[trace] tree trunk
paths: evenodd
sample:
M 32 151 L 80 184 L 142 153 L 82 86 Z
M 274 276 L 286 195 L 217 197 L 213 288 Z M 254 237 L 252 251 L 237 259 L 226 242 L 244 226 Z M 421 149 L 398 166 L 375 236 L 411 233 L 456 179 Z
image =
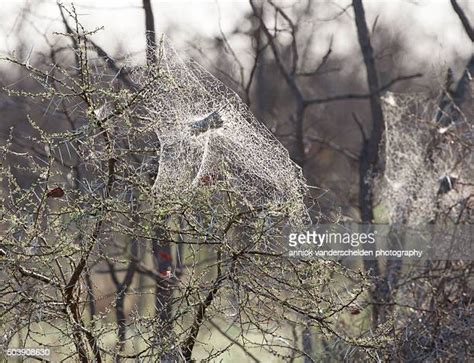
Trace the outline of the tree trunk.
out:
M 146 54 L 147 64 L 151 65 L 156 63 L 156 42 L 155 27 L 154 16 L 151 4 L 151 0 L 143 0 L 143 6 L 145 14 L 145 25 L 146 33 L 145 31 L 146 41 Z
M 373 177 L 377 171 L 376 168 L 379 156 L 379 148 L 384 130 L 384 118 L 380 98 L 379 83 L 373 50 L 367 25 L 362 0 L 353 0 L 353 5 L 358 38 L 361 49 L 366 70 L 367 81 L 370 95 L 370 107 L 372 119 L 372 129 L 369 138 L 364 141 L 360 158 L 359 171 L 359 205 L 362 224 L 372 224 L 374 219 L 373 210 Z M 372 299 L 374 303 L 373 310 L 373 326 L 376 327 L 379 322 L 379 306 L 377 303 L 384 300 L 382 295 L 385 290 L 380 282 L 376 282 L 375 286 L 372 292 Z M 364 267 L 375 279 L 380 281 L 380 268 L 377 260 L 364 260 Z

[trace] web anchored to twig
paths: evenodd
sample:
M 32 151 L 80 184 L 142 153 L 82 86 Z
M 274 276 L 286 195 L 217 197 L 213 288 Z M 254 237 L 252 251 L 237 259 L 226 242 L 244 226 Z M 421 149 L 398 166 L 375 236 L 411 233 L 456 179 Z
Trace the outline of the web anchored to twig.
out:
M 254 206 L 273 205 L 289 205 L 287 212 L 294 221 L 306 218 L 305 206 L 303 200 L 306 193 L 306 184 L 299 167 L 291 161 L 287 151 L 262 124 L 258 122 L 238 96 L 195 62 L 182 60 L 170 45 L 167 39 L 163 37 L 158 50 L 158 58 L 156 67 L 135 70 L 131 75 L 134 82 L 141 85 L 152 79 L 156 79 L 156 85 L 144 97 L 144 117 L 154 124 L 161 148 L 158 172 L 154 188 L 159 196 L 168 198 L 172 195 L 184 196 L 194 192 L 199 188 L 221 183 L 231 187 L 248 203 Z

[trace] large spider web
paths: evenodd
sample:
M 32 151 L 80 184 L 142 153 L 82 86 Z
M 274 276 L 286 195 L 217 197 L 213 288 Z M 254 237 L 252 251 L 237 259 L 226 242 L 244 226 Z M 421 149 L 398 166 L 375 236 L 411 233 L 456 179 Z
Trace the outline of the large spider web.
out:
M 472 121 L 466 119 L 446 127 L 436 122 L 436 116 L 439 112 L 439 106 L 435 99 L 424 94 L 396 94 L 390 93 L 384 100 L 385 128 L 386 126 L 384 145 L 385 166 L 383 182 L 383 197 L 389 208 L 391 223 L 422 225 L 433 220 L 438 212 L 468 199 L 472 189 L 464 187 L 454 187 L 454 180 L 460 185 L 472 184 L 474 176 L 472 147 L 465 147 L 471 145 L 474 139 L 472 132 Z
M 290 158 L 286 149 L 275 138 L 266 127 L 257 120 L 235 92 L 231 90 L 194 61 L 185 61 L 180 58 L 167 39 L 163 37 L 158 47 L 158 62 L 156 66 L 136 69 L 131 76 L 136 84 L 144 86 L 148 82 L 155 82 L 152 90 L 143 95 L 144 103 L 143 117 L 152 122 L 160 143 L 159 166 L 154 186 L 157 195 L 162 198 L 184 197 L 193 193 L 199 188 L 212 187 L 220 183 L 230 187 L 246 202 L 254 206 L 284 206 L 293 222 L 305 220 L 307 215 L 304 200 L 307 190 L 306 183 L 301 170 Z

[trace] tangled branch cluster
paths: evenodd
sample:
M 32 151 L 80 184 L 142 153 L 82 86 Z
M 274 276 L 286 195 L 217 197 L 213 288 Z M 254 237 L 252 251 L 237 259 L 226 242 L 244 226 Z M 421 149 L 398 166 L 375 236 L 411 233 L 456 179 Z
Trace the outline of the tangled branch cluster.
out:
M 368 286 L 365 275 L 346 270 L 337 264 L 311 260 L 297 263 L 284 255 L 283 228 L 307 222 L 304 200 L 306 187 L 300 171 L 293 163 L 284 149 L 250 113 L 236 95 L 196 64 L 183 62 L 164 39 L 158 48 L 157 64 L 144 67 L 123 67 L 119 74 L 110 72 L 109 58 L 104 59 L 78 21 L 76 12 L 62 8 L 75 22 L 66 35 L 72 42 L 76 64 L 70 65 L 56 59 L 61 50 L 51 49 L 52 62 L 38 67 L 13 58 L 8 60 L 22 67 L 41 87 L 40 91 L 8 90 L 13 97 L 25 96 L 42 109 L 44 117 L 39 121 L 30 118 L 30 132 L 23 140 L 13 131 L 1 150 L 1 262 L 0 321 L 3 328 L 2 347 L 39 345 L 51 348 L 54 360 L 74 358 L 82 362 L 135 359 L 143 361 L 189 361 L 196 355 L 209 362 L 235 346 L 250 357 L 255 349 L 285 360 L 306 356 L 300 337 L 303 331 L 323 333 L 327 338 L 346 344 L 354 353 L 359 346 L 365 354 L 381 344 L 381 336 L 371 339 L 334 324 L 365 292 Z M 209 347 L 201 339 L 211 327 L 221 334 L 226 343 Z M 228 325 L 237 328 L 232 337 L 225 333 Z

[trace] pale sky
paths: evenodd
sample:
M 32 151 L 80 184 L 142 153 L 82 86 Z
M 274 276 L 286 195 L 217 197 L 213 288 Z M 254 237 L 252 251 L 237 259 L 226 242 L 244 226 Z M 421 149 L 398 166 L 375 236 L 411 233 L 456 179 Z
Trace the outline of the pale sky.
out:
M 408 43 L 410 55 L 441 64 L 448 62 L 453 54 L 463 58 L 468 58 L 473 50 L 448 0 L 364 0 L 368 23 L 372 24 L 378 14 L 378 24 L 386 23 L 394 34 L 401 33 Z M 178 0 L 152 0 L 158 32 L 170 31 L 171 38 L 179 48 L 188 47 L 190 41 L 196 37 L 209 37 L 219 33 L 219 12 L 222 30 L 227 33 L 233 30 L 249 7 L 248 0 L 196 0 L 192 1 Z M 120 46 L 130 53 L 143 50 L 144 46 L 144 15 L 140 0 L 74 0 L 84 26 L 90 29 L 100 26 L 105 28 L 93 38 L 112 54 Z M 41 47 L 43 43 L 38 32 L 50 33 L 63 30 L 55 0 L 2 0 L 2 10 L 0 14 L 0 52 L 4 54 L 14 50 L 19 39 L 32 51 Z M 332 15 L 348 4 L 351 0 L 334 0 L 332 5 L 322 7 L 328 14 L 318 13 L 316 19 L 319 49 L 315 49 L 316 53 L 322 53 L 327 45 L 330 35 L 334 35 L 334 53 L 350 53 L 354 46 L 356 38 L 351 10 L 342 16 L 343 22 L 328 22 L 323 19 Z M 459 0 L 459 1 L 474 24 L 474 1 Z M 236 49 L 247 46 L 233 39 Z M 22 11 L 29 4 L 33 5 L 33 11 L 29 12 Z M 279 0 L 282 5 L 293 4 L 291 0 Z M 316 6 L 321 6 L 326 2 L 314 0 Z

